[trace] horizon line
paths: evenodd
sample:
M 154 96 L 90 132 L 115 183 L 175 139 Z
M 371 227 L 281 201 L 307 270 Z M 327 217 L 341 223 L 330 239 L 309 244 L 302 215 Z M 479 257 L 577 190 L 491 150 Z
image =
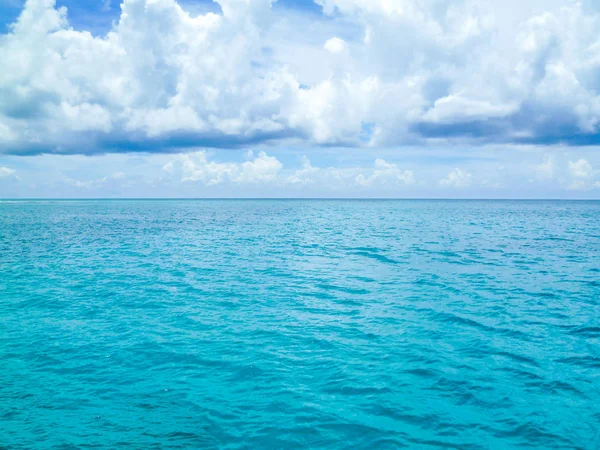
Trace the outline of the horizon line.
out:
M 296 200 L 300 201 L 312 200 L 335 201 L 343 200 L 358 201 L 464 201 L 567 201 L 600 201 L 600 198 L 490 198 L 478 198 L 474 197 L 468 198 L 432 197 L 33 197 L 29 198 L 9 197 L 0 197 L 0 202 L 5 201 L 171 201 L 176 200 L 180 201 L 229 200 L 235 201 L 240 200 L 263 200 L 267 201 L 271 200 Z

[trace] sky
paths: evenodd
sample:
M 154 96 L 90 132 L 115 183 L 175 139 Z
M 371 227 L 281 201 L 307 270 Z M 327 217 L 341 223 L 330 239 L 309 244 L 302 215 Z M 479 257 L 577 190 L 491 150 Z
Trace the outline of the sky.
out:
M 268 197 L 525 198 L 600 199 L 600 2 L 591 0 L 120 0 L 0 0 L 0 198 Z

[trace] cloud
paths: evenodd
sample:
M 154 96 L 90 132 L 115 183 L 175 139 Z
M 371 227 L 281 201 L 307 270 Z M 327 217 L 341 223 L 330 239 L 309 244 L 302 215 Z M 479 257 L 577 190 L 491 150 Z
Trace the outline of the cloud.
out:
M 574 161 L 567 159 L 567 155 L 546 155 L 541 163 L 532 167 L 538 184 L 549 187 L 555 184 L 555 188 L 560 186 L 560 188 L 575 191 L 586 191 L 600 187 L 596 180 L 597 176 L 600 172 L 595 170 L 592 165 L 587 159 L 581 158 Z M 530 182 L 535 181 L 530 178 Z
M 600 182 L 595 180 L 596 176 L 598 173 L 587 160 L 582 158 L 576 161 L 568 161 L 568 173 L 570 177 L 570 181 L 568 184 L 568 189 L 581 191 L 582 190 L 588 190 L 600 187 Z
M 342 188 L 390 188 L 403 185 L 412 185 L 416 183 L 415 174 L 410 170 L 401 170 L 395 165 L 380 158 L 376 159 L 372 168 L 352 167 L 315 167 L 305 155 L 302 159 L 301 166 L 295 169 L 285 168 L 277 158 L 261 151 L 256 154 L 249 150 L 246 162 L 220 162 L 213 160 L 207 150 L 181 154 L 162 165 L 162 171 L 168 176 L 186 182 L 198 182 L 209 187 L 222 184 L 247 185 L 258 184 L 285 187 L 319 186 L 337 189 Z
M 209 185 L 219 184 L 238 171 L 238 165 L 231 163 L 218 163 L 208 160 L 206 152 L 201 151 L 180 156 L 182 162 L 183 172 L 182 181 L 202 181 Z M 172 172 L 173 163 L 169 162 L 162 168 L 168 172 Z
M 374 169 L 371 175 L 367 177 L 362 174 L 358 175 L 356 179 L 357 183 L 363 186 L 369 186 L 375 184 L 415 184 L 415 178 L 413 172 L 409 170 L 402 171 L 394 164 L 389 163 L 382 159 L 379 158 L 375 160 Z
M 160 141 L 161 150 L 179 146 L 182 134 L 200 143 L 213 140 L 215 146 L 228 146 L 232 140 L 241 143 L 294 133 L 278 114 L 287 101 L 288 92 L 298 85 L 281 67 L 265 65 L 261 50 L 261 33 L 266 24 L 264 20 L 270 13 L 270 1 L 221 1 L 223 15 L 209 13 L 192 17 L 173 0 L 124 0 L 119 23 L 103 38 L 69 28 L 66 8 L 55 9 L 53 0 L 28 0 L 20 17 L 0 43 L 4 57 L 0 63 L 0 128 L 1 148 L 13 153 L 127 151 L 129 142 Z M 124 145 L 110 146 L 110 142 L 119 142 Z
M 324 49 L 328 51 L 329 53 L 334 54 L 340 54 L 346 52 L 348 48 L 347 43 L 343 40 L 337 37 L 335 37 L 326 41 L 324 45 Z
M 460 168 L 456 168 L 448 174 L 447 178 L 443 179 L 439 181 L 440 186 L 445 187 L 458 188 L 462 188 L 470 186 L 472 177 L 470 173 Z
M 518 105 L 498 105 L 485 101 L 465 98 L 458 95 L 448 95 L 435 101 L 432 108 L 422 115 L 422 121 L 432 123 L 472 123 L 473 121 L 493 119 L 499 117 L 505 117 L 517 111 Z
M 302 164 L 301 168 L 293 172 L 286 180 L 287 183 L 294 185 L 304 185 L 311 184 L 315 183 L 315 177 L 321 173 L 321 169 L 317 167 L 313 167 L 309 159 L 304 155 L 302 159 Z
M 236 183 L 258 183 L 271 182 L 276 180 L 279 173 L 283 166 L 277 158 L 268 155 L 262 151 L 256 156 L 250 151 L 248 155 L 251 159 L 243 163 L 221 163 L 209 160 L 207 152 L 203 151 L 179 155 L 179 162 L 182 167 L 182 181 L 200 181 L 207 185 L 215 185 L 228 181 Z M 175 170 L 175 165 L 172 160 L 163 166 L 163 170 L 171 175 Z
M 584 179 L 591 177 L 594 172 L 592 166 L 586 159 L 580 159 L 574 162 L 569 161 L 568 166 L 570 175 L 575 178 Z
M 427 161 L 418 159 L 424 150 L 416 146 L 403 149 L 403 155 L 396 155 L 396 149 L 345 149 L 341 155 L 337 149 L 313 149 L 259 147 L 251 152 L 239 150 L 230 151 L 185 149 L 176 154 L 116 153 L 90 156 L 76 155 L 42 155 L 24 159 L 18 156 L 4 155 L 0 157 L 0 197 L 16 197 L 211 197 L 389 197 L 562 198 L 597 198 L 600 191 L 600 155 L 597 148 L 550 147 L 542 149 L 526 146 L 520 148 L 508 147 L 430 148 Z M 545 167 L 538 174 L 537 166 Z
M 15 174 L 15 170 L 10 169 L 6 167 L 0 167 L 0 179 L 3 178 L 7 178 Z
M 218 0 L 222 13 L 189 14 L 176 0 L 122 0 L 121 15 L 111 31 L 102 37 L 70 27 L 66 8 L 57 8 L 53 0 L 27 0 L 20 16 L 0 42 L 0 152 L 16 154 L 50 153 L 167 152 L 190 147 L 246 147 L 260 143 L 293 141 L 312 146 L 389 146 L 454 141 L 478 145 L 494 142 L 511 143 L 588 145 L 600 143 L 600 15 L 597 5 L 588 1 L 548 0 L 490 2 L 482 0 L 397 1 L 381 0 L 316 0 L 327 18 L 314 18 L 316 33 L 291 33 L 298 21 L 288 9 L 273 10 L 270 0 Z M 306 66 L 323 68 L 311 72 Z
M 253 160 L 244 162 L 241 166 L 241 169 L 234 179 L 234 181 L 241 182 L 248 182 L 252 183 L 270 181 L 275 180 L 278 174 L 282 170 L 283 166 L 279 160 L 273 156 L 269 156 L 262 150 Z M 253 153 L 249 151 L 249 156 L 253 158 Z

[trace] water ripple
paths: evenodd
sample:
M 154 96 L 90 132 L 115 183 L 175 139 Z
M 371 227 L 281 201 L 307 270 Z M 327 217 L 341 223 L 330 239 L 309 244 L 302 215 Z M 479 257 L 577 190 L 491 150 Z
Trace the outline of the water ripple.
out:
M 375 448 L 551 448 L 600 449 L 600 281 L 600 202 L 364 201 L 158 201 L 0 202 L 0 209 L 0 447 L 5 448 Z

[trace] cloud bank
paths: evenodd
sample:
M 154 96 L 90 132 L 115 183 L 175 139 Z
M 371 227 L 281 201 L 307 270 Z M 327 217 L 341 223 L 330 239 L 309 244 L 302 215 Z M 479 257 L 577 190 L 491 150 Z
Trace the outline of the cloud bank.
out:
M 287 148 L 252 151 L 219 151 L 187 149 L 175 154 L 154 153 L 150 154 L 114 153 L 94 156 L 46 154 L 28 158 L 16 155 L 3 155 L 0 159 L 0 198 L 28 198 L 65 197 L 69 198 L 110 197 L 124 198 L 149 197 L 256 197 L 449 198 L 542 198 L 595 199 L 600 191 L 600 160 L 594 149 L 562 147 L 546 153 L 540 149 L 494 148 L 486 147 L 474 149 L 482 158 L 465 158 L 439 159 L 434 165 L 430 160 L 419 160 L 391 150 L 383 157 L 374 158 L 362 149 L 345 149 L 329 162 L 323 159 L 324 149 L 315 148 L 304 154 Z M 421 147 L 405 148 L 403 152 L 421 152 Z
M 53 0 L 28 0 L 19 18 L 0 39 L 0 154 L 85 154 L 140 151 L 153 152 L 176 152 L 189 147 L 237 148 L 270 143 L 293 143 L 312 146 L 390 146 L 453 142 L 473 144 L 504 143 L 588 145 L 600 143 L 600 14 L 596 2 L 561 0 L 504 0 L 315 0 L 322 9 L 322 16 L 314 19 L 316 33 L 301 33 L 296 30 L 307 21 L 300 13 L 274 9 L 271 0 L 217 0 L 223 12 L 191 15 L 174 0 L 123 0 L 120 17 L 108 34 L 99 36 L 70 27 L 66 8 L 57 8 Z M 445 179 L 450 186 L 468 183 L 467 175 L 455 170 Z M 383 165 L 377 170 L 409 181 L 411 175 Z M 236 171 L 238 177 L 259 173 L 271 162 L 258 160 L 263 166 Z

